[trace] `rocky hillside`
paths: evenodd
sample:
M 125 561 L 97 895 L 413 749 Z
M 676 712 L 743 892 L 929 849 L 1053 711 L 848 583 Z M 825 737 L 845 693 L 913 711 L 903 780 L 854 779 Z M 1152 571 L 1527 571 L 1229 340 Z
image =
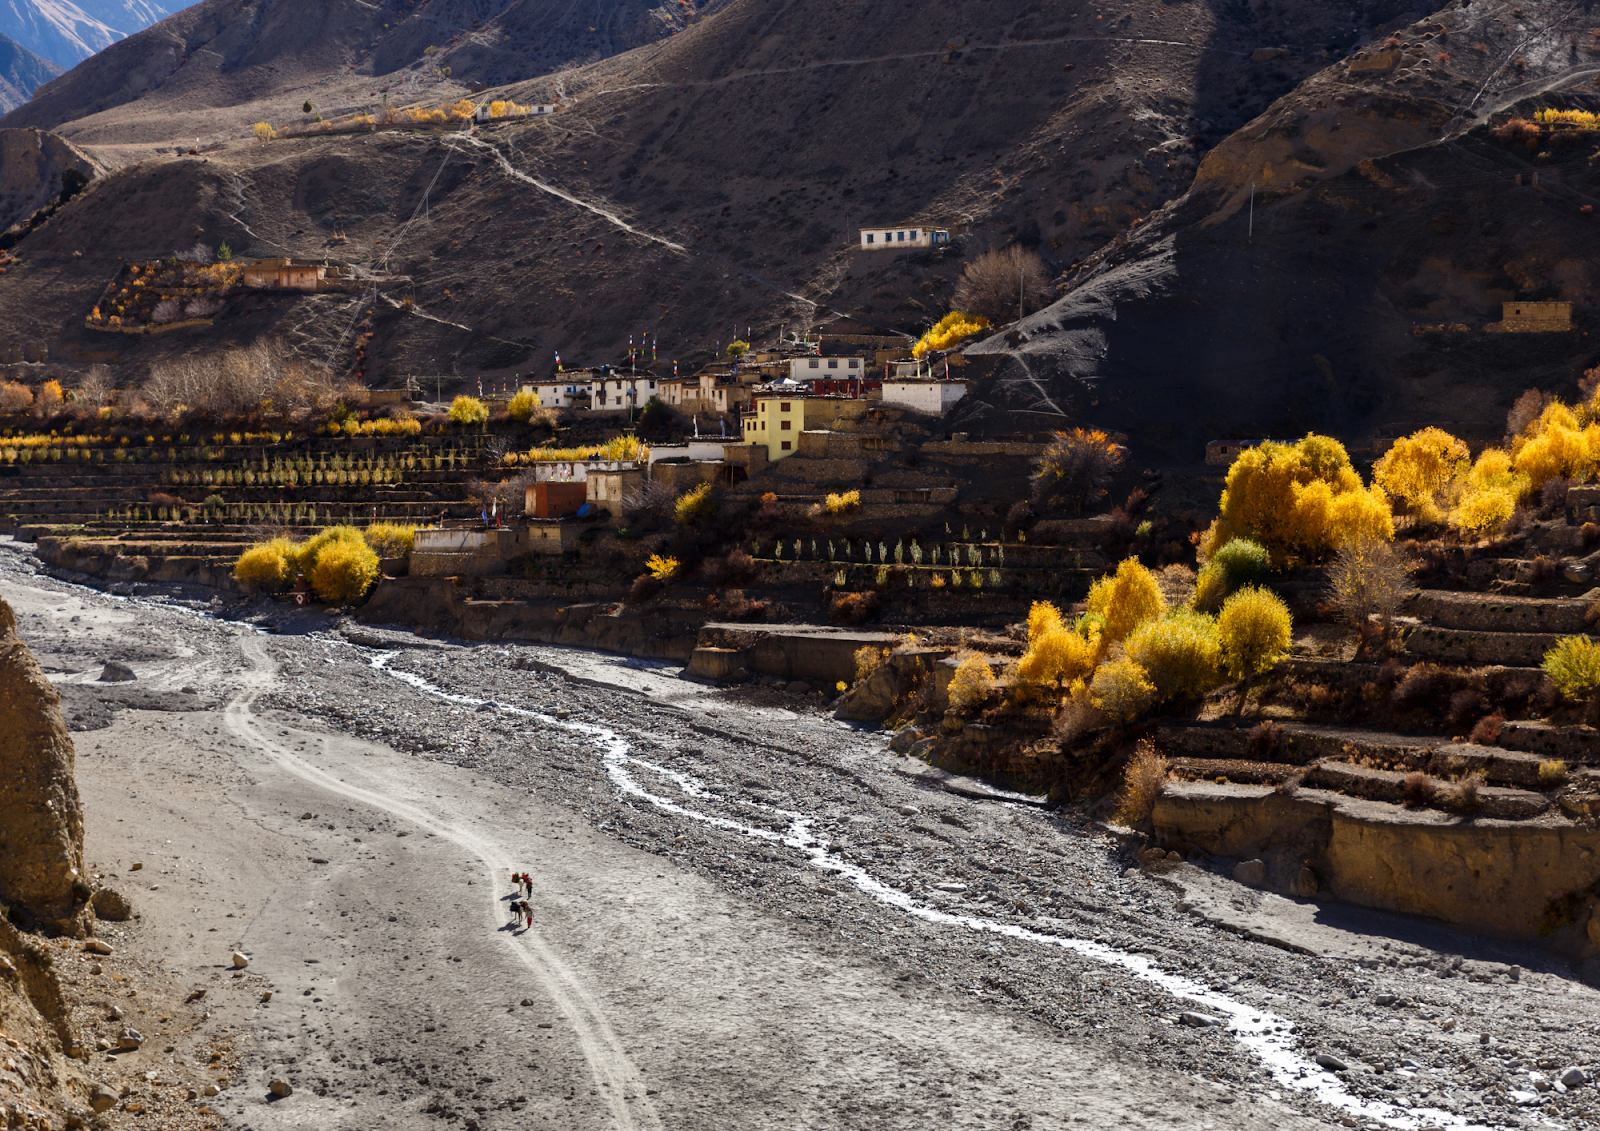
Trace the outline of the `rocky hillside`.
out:
M 1507 119 L 1551 108 L 1600 109 L 1593 79 L 1600 43 L 1578 11 L 1560 5 L 1452 4 L 1316 75 L 1208 153 L 1189 193 L 1107 247 L 1071 276 L 1071 289 L 1053 306 L 979 348 L 1008 356 L 1003 380 L 971 418 L 1003 424 L 1014 410 L 1055 407 L 1130 431 L 1154 460 L 1193 461 L 1209 437 L 1297 436 L 1314 427 L 1354 439 L 1395 435 L 1432 422 L 1465 436 L 1499 437 L 1510 401 L 1529 385 L 1576 396 L 1575 383 L 1595 357 L 1595 208 L 1600 189 L 1592 164 L 1600 137 L 1591 129 L 1499 129 Z M 1502 303 L 1516 300 L 1573 302 L 1575 330 L 1534 335 L 1485 333 L 1479 328 L 1500 318 Z
M 207 1 L 102 54 L 50 86 L 5 123 L 50 126 L 121 171 L 22 243 L 24 265 L 0 284 L 0 356 L 76 359 L 111 353 L 134 376 L 157 355 L 277 330 L 306 348 L 347 359 L 341 336 L 355 314 L 344 300 L 273 300 L 233 311 L 205 336 L 107 342 L 82 330 L 82 320 L 121 257 L 164 255 L 201 239 L 244 253 L 329 256 L 403 271 L 414 281 L 414 308 L 381 299 L 370 312 L 369 372 L 504 376 L 563 357 L 612 357 L 631 333 L 652 332 L 666 357 L 681 357 L 745 331 L 816 325 L 848 315 L 869 326 L 913 333 L 945 311 L 960 258 L 889 260 L 852 252 L 857 225 L 910 219 L 952 226 L 968 253 L 1019 238 L 1064 270 L 1187 188 L 1208 148 L 1400 14 L 1377 5 L 1352 26 L 1347 7 L 1316 0 L 1214 10 L 947 0 L 918 6 L 914 22 L 883 6 L 741 0 L 680 13 L 666 37 L 605 60 L 485 91 L 529 102 L 562 98 L 560 114 L 458 136 L 394 133 L 253 142 L 251 123 L 303 124 L 303 99 L 331 115 L 421 100 L 437 106 L 461 95 L 475 74 L 494 82 L 512 73 L 491 42 L 520 43 L 539 33 L 538 6 L 497 9 L 472 30 L 467 8 L 325 4 L 316 23 L 271 0 L 244 6 Z M 160 36 L 168 55 L 146 49 Z
M 60 710 L 60 696 L 39 669 L 25 643 L 17 637 L 15 617 L 9 605 L 0 600 L 0 906 L 0 1031 L 23 1056 L 6 1058 L 0 1069 L 0 1093 L 14 1106 L 10 1126 L 58 1126 L 56 1112 L 73 1110 L 72 1089 L 78 1075 L 67 1056 L 78 1042 L 53 969 L 52 941 L 19 929 L 80 935 L 92 917 L 83 869 L 83 823 L 74 774 L 74 748 Z
M 0 34 L 0 112 L 8 112 L 24 104 L 38 87 L 62 73 L 62 67 L 38 55 L 4 34 Z

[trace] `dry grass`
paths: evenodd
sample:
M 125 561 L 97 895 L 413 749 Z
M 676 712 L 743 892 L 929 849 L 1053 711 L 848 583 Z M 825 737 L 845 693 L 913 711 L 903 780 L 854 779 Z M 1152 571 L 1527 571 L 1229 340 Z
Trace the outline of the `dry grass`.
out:
M 1422 807 L 1432 801 L 1437 791 L 1437 783 L 1432 777 L 1420 771 L 1409 773 L 1403 780 L 1402 789 L 1405 804 L 1409 807 Z
M 1125 770 L 1123 787 L 1118 796 L 1117 821 L 1130 827 L 1145 823 L 1151 816 L 1156 800 L 1169 779 L 1171 766 L 1150 740 L 1140 740 Z
M 1565 761 L 1557 760 L 1541 761 L 1538 767 L 1537 776 L 1540 787 L 1549 788 L 1562 784 L 1566 779 L 1568 772 L 1568 766 Z

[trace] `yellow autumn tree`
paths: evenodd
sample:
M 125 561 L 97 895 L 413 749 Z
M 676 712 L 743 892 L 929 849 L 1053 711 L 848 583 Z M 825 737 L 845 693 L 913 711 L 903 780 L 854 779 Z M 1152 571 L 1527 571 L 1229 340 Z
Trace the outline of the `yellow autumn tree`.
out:
M 1204 557 L 1236 538 L 1250 538 L 1265 547 L 1278 567 L 1292 557 L 1318 560 L 1357 531 L 1367 531 L 1388 540 L 1393 538 L 1392 510 L 1380 486 L 1364 487 L 1342 444 L 1331 438 L 1312 434 L 1294 445 L 1269 441 L 1241 453 L 1230 467 L 1217 518 L 1201 547 Z
M 913 347 L 913 357 L 920 359 L 930 352 L 949 349 L 962 340 L 989 328 L 991 324 L 987 318 L 953 311 L 945 316 L 928 331 Z
M 1091 587 L 1087 601 L 1087 614 L 1103 623 L 1103 635 L 1108 642 L 1124 640 L 1143 621 L 1163 615 L 1167 605 L 1153 574 L 1135 558 L 1127 558 L 1120 564 L 1115 574 L 1097 580 Z
M 1572 408 L 1553 400 L 1524 432 L 1513 439 L 1512 461 L 1514 469 L 1527 477 L 1531 490 L 1536 490 L 1549 480 L 1562 477 L 1585 478 L 1593 472 L 1600 461 L 1600 424 L 1582 425 Z
M 1469 451 L 1462 441 L 1436 427 L 1428 427 L 1395 441 L 1392 447 L 1373 467 L 1373 480 L 1389 495 L 1403 500 L 1413 513 L 1425 522 L 1436 523 L 1442 521 L 1441 499 L 1447 489 L 1463 472 L 1470 459 Z
M 256 123 L 253 127 L 254 136 L 260 141 L 265 142 L 272 140 L 276 137 L 276 131 L 265 121 Z
M 1450 525 L 1467 532 L 1476 533 L 1497 527 L 1511 517 L 1517 507 L 1532 491 L 1532 482 L 1527 474 L 1514 470 L 1510 454 L 1500 448 L 1490 448 L 1483 451 L 1459 484 L 1458 496 L 1449 516 Z

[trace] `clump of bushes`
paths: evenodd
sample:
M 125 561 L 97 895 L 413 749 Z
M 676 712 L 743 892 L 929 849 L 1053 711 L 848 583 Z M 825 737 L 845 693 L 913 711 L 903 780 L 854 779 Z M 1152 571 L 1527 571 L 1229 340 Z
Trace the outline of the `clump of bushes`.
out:
M 415 526 L 395 523 L 375 523 L 365 528 L 363 533 L 368 544 L 383 558 L 396 558 L 410 556 L 414 545 Z
M 252 546 L 241 555 L 234 568 L 234 578 L 257 592 L 283 592 L 301 573 L 307 577 L 318 599 L 343 605 L 359 599 L 376 583 L 380 575 L 380 558 L 361 531 L 351 526 L 328 527 L 302 544 L 280 537 Z M 379 534 L 387 546 L 408 542 L 414 528 L 380 523 L 390 529 Z
M 681 526 L 693 526 L 698 525 L 714 516 L 718 509 L 718 500 L 711 483 L 701 483 L 688 491 L 677 499 L 673 506 L 674 521 Z
M 857 625 L 865 622 L 876 615 L 881 601 L 878 593 L 874 591 L 836 593 L 830 598 L 829 609 L 830 619 L 833 623 L 841 625 Z
M 653 554 L 646 562 L 646 568 L 654 579 L 663 583 L 669 582 L 679 573 L 680 563 L 678 559 L 671 557 L 665 557 L 659 554 Z
M 826 513 L 833 515 L 849 513 L 860 509 L 861 503 L 861 494 L 859 490 L 852 490 L 844 493 L 830 493 L 826 495 L 823 506 Z M 774 506 L 777 501 L 774 495 Z
M 464 426 L 484 425 L 489 420 L 489 410 L 481 399 L 463 394 L 455 397 L 448 411 L 448 418 L 451 423 Z
M 1118 798 L 1116 818 L 1118 822 L 1128 826 L 1138 826 L 1150 818 L 1156 801 L 1170 776 L 1170 764 L 1147 738 L 1137 744 L 1135 752 L 1125 768 L 1123 786 Z
M 1016 675 L 1024 684 L 1039 687 L 1052 685 L 1058 688 L 1086 679 L 1092 672 L 1099 657 L 1100 633 L 1090 626 L 1088 636 L 1063 623 L 1059 609 L 1049 602 L 1035 602 L 1029 614 L 1029 647 L 1018 662 Z
M 1590 638 L 1583 636 L 1570 636 L 1558 639 L 1555 645 L 1543 658 L 1541 666 L 1551 679 L 1561 695 L 1571 700 L 1591 699 L 1600 688 L 1600 648 Z
M 1366 488 L 1352 466 L 1344 446 L 1334 439 L 1313 434 L 1294 444 L 1268 442 L 1242 452 L 1229 469 L 1219 514 L 1201 545 L 1202 555 L 1209 556 L 1235 538 L 1249 538 L 1266 548 L 1275 566 L 1282 566 L 1292 558 L 1318 560 L 1360 531 L 1392 541 L 1394 533 L 1391 506 L 1381 487 Z
M 1044 508 L 1059 508 L 1073 514 L 1080 513 L 1084 507 L 1104 497 L 1113 477 L 1124 461 L 1126 452 L 1103 431 L 1076 428 L 1069 432 L 1056 432 L 1042 453 L 1033 458 L 1033 470 L 1030 480 L 1033 503 Z
M 252 592 L 265 593 L 281 592 L 292 585 L 296 546 L 286 538 L 279 537 L 251 547 L 244 551 L 236 563 L 233 572 L 234 578 Z
M 951 680 L 947 693 L 950 710 L 959 714 L 967 714 L 987 698 L 990 684 L 995 678 L 992 668 L 982 655 L 973 655 L 962 661 Z
M 1190 609 L 1180 609 L 1163 618 L 1154 618 L 1141 623 L 1126 641 L 1127 655 L 1144 669 L 1153 687 L 1155 702 L 1202 695 L 1217 684 L 1222 661 L 1222 647 L 1216 619 L 1204 613 Z
M 1116 722 L 1126 723 L 1150 708 L 1155 702 L 1156 691 L 1143 667 L 1134 660 L 1125 657 L 1104 663 L 1095 672 L 1089 687 L 1090 701 L 1095 708 Z
M 1193 606 L 1203 613 L 1217 614 L 1230 594 L 1245 586 L 1259 583 L 1271 569 L 1270 555 L 1262 545 L 1247 538 L 1234 538 L 1214 552 L 1197 576 Z

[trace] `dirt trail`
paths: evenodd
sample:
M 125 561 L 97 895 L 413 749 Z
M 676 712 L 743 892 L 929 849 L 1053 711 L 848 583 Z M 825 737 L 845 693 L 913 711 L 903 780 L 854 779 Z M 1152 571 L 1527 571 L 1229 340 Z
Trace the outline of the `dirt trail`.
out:
M 445 815 L 388 795 L 379 781 L 366 788 L 341 779 L 296 755 L 289 745 L 270 737 L 251 708 L 258 695 L 273 682 L 277 671 L 261 639 L 247 636 L 240 639 L 241 652 L 250 666 L 245 689 L 229 703 L 224 714 L 228 728 L 239 739 L 256 747 L 271 760 L 315 789 L 357 801 L 462 847 L 482 864 L 486 896 L 503 888 L 517 858 L 506 847 L 460 823 L 458 814 Z M 662 1125 L 646 1095 L 643 1082 L 598 1002 L 536 929 L 527 929 L 500 938 L 505 951 L 529 970 L 572 1027 L 618 1129 L 630 1131 L 635 1128 L 659 1129 Z M 494 930 L 503 915 L 482 915 L 487 929 Z M 499 910 L 493 904 L 482 911 Z

